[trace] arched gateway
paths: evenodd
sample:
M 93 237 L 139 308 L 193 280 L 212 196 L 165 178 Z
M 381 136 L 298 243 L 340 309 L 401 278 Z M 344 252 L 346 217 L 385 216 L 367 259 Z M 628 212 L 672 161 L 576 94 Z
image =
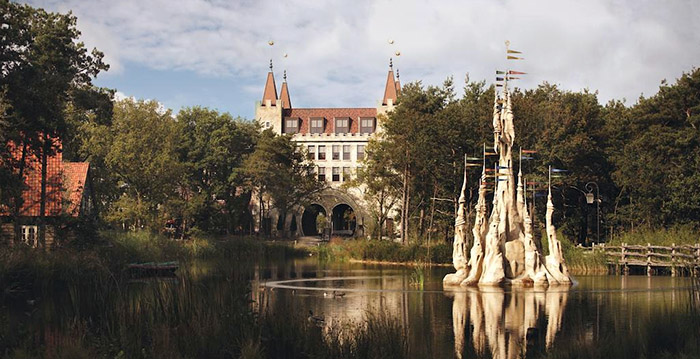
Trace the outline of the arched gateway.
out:
M 331 236 L 352 237 L 364 236 L 365 221 L 370 219 L 366 214 L 364 208 L 349 194 L 339 189 L 330 188 L 326 188 L 307 205 L 297 207 L 286 216 L 284 231 L 293 237 L 300 236 L 316 236 L 321 235 L 321 230 L 318 226 L 323 226 L 318 218 L 321 214 L 326 219 L 325 228 L 330 229 Z M 300 225 L 292 226 L 293 222 Z

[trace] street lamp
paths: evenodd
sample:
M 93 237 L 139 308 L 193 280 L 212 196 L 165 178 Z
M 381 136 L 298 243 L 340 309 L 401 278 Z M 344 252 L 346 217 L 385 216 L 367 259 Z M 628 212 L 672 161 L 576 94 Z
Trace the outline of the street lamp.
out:
M 600 244 L 600 203 L 601 201 L 599 193 L 599 187 L 596 182 L 589 182 L 584 187 L 588 192 L 586 195 L 586 199 L 588 204 L 592 204 L 594 200 L 593 191 L 593 186 L 595 186 L 596 193 L 595 197 L 596 201 L 597 225 L 597 243 Z

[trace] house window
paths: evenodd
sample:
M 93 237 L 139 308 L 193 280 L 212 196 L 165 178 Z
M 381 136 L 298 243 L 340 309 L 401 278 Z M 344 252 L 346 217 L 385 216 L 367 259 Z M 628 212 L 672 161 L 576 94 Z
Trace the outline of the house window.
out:
M 284 133 L 290 133 L 294 134 L 299 132 L 299 119 L 295 117 L 289 117 L 291 118 L 286 118 L 284 122 Z
M 309 145 L 308 148 L 307 159 L 310 160 L 315 160 L 316 148 L 316 146 L 314 145 Z
M 350 145 L 343 145 L 343 160 L 347 161 L 351 159 L 350 157 L 351 147 Z
M 333 145 L 332 148 L 332 159 L 335 160 L 339 160 L 340 158 L 340 145 Z
M 310 133 L 314 133 L 319 134 L 324 132 L 324 118 L 320 117 L 312 117 L 310 120 L 310 125 L 311 125 L 310 129 Z
M 352 179 L 351 176 L 351 171 L 350 167 L 343 167 L 343 171 L 342 169 L 343 175 L 343 182 L 348 181 Z
M 365 157 L 364 148 L 365 150 L 365 145 L 358 145 L 357 148 L 357 160 L 363 160 Z
M 360 121 L 360 132 L 363 134 L 370 134 L 374 133 L 375 129 L 375 122 L 376 124 L 375 118 L 361 118 Z
M 24 225 L 21 227 L 22 235 L 22 241 L 29 246 L 36 248 L 38 244 L 38 227 L 34 225 Z
M 339 118 L 335 118 L 335 133 L 338 134 L 345 133 L 349 133 L 350 131 L 350 118 L 348 117 L 337 117 Z
M 325 160 L 326 158 L 326 152 L 325 145 L 319 145 L 318 148 L 318 160 Z
M 318 167 L 317 173 L 318 175 L 318 180 L 320 181 L 324 181 L 326 180 L 325 175 L 325 167 Z
M 335 182 L 339 182 L 340 180 L 340 167 L 333 167 L 332 170 L 332 181 Z

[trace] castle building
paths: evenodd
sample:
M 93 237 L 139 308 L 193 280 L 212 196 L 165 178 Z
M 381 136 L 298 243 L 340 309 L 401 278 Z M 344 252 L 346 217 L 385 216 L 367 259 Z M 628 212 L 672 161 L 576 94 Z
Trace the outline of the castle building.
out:
M 327 186 L 317 198 L 304 208 L 300 208 L 287 214 L 282 218 L 273 208 L 270 212 L 269 225 L 272 232 L 278 231 L 289 237 L 319 235 L 324 224 L 317 221 L 319 212 L 327 218 L 326 230 L 337 236 L 365 236 L 365 228 L 370 220 L 369 211 L 364 202 L 361 188 L 343 185 L 353 177 L 364 159 L 366 146 L 374 134 L 382 131 L 381 115 L 393 109 L 401 90 L 398 74 L 394 76 L 393 67 L 390 62 L 383 98 L 377 107 L 355 108 L 294 108 L 292 104 L 285 71 L 279 97 L 271 62 L 262 98 L 255 106 L 255 118 L 263 129 L 271 129 L 278 134 L 291 134 L 293 140 L 307 149 L 309 160 L 314 162 L 318 179 L 326 181 Z M 394 226 L 390 220 L 388 226 Z

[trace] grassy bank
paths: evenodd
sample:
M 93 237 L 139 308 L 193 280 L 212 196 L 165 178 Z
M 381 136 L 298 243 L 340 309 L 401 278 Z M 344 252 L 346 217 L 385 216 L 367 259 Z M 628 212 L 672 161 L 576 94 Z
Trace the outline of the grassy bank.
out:
M 328 244 L 317 247 L 312 247 L 311 250 L 321 261 L 344 261 L 353 260 L 386 262 L 399 263 L 410 263 L 425 264 L 429 263 L 438 264 L 449 264 L 452 260 L 452 247 L 450 244 L 442 243 L 429 246 L 425 244 L 418 244 L 414 243 L 406 245 L 390 241 L 368 240 L 360 239 L 336 240 Z

